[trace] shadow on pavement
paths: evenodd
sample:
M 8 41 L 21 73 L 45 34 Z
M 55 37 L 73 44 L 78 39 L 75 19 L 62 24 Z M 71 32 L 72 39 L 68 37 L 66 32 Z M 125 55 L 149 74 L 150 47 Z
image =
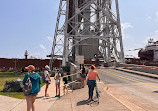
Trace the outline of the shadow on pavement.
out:
M 43 96 L 39 96 L 41 97 L 36 97 L 36 99 L 40 99 L 45 97 Z
M 36 99 L 42 99 L 43 98 L 43 100 L 55 98 L 57 97 L 48 97 L 44 98 L 46 96 L 39 96 L 41 97 L 36 97 Z
M 153 93 L 158 93 L 158 91 L 153 91 Z
M 58 98 L 56 97 L 46 97 L 48 98 L 44 98 L 43 100 L 55 98 Z
M 84 105 L 88 105 L 90 102 L 91 101 L 83 100 L 81 101 L 80 101 L 75 105 L 77 106 Z

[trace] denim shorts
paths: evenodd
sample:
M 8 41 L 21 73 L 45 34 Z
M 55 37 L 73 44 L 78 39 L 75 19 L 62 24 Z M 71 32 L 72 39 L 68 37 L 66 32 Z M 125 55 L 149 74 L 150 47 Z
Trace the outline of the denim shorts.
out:
M 52 82 L 49 80 L 44 81 L 49 84 Z
M 79 75 L 83 78 L 86 78 L 86 74 L 81 74 Z

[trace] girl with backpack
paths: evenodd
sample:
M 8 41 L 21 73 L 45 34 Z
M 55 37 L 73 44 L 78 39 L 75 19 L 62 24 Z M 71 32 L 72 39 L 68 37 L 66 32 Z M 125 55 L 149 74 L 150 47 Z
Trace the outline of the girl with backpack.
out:
M 31 111 L 32 108 L 32 111 L 35 111 L 35 100 L 37 95 L 40 91 L 40 89 L 41 79 L 39 74 L 34 72 L 35 68 L 33 65 L 30 65 L 27 67 L 24 68 L 28 70 L 28 72 L 25 76 L 23 81 L 24 89 L 23 88 L 24 92 L 24 95 L 26 99 L 27 103 L 27 111 Z

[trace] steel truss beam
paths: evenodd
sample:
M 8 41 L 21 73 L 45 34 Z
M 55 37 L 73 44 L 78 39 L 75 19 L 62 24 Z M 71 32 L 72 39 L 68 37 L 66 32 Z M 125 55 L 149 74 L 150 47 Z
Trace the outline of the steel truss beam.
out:
M 105 61 L 109 62 L 112 60 L 119 62 L 124 63 L 124 53 L 123 48 L 122 37 L 120 21 L 120 16 L 119 11 L 118 0 L 116 0 L 112 2 L 112 0 L 72 0 L 60 0 L 59 10 L 58 14 L 56 27 L 51 55 L 50 65 L 51 65 L 53 61 L 53 57 L 57 54 L 54 52 L 61 52 L 63 57 L 62 60 L 64 61 L 62 62 L 63 66 L 65 66 L 69 59 L 74 59 L 78 55 L 82 55 L 86 54 L 83 51 L 86 46 L 90 51 L 89 47 L 92 47 L 96 50 L 90 53 L 92 54 L 90 55 L 97 54 L 97 57 L 102 57 Z M 65 18 L 65 20 L 60 30 L 59 27 L 60 19 L 63 14 Z M 114 3 L 116 7 L 116 13 L 115 15 L 112 11 L 112 3 Z M 63 43 L 63 47 L 61 47 L 61 43 Z M 63 51 L 62 52 L 59 50 L 63 49 Z M 58 43 L 60 43 L 60 47 L 59 45 Z M 92 42 L 94 43 L 89 43 Z M 87 59 L 89 58 L 88 56 Z

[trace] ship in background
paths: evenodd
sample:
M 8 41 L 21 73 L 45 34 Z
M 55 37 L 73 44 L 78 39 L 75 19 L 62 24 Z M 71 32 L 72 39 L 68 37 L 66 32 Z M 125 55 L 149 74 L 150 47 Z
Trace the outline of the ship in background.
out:
M 149 61 L 158 62 L 158 41 L 153 41 L 155 40 L 151 38 L 151 39 L 148 40 L 148 44 L 145 48 L 145 49 L 142 48 L 138 53 L 138 57 L 140 57 L 140 60 L 144 60 Z

